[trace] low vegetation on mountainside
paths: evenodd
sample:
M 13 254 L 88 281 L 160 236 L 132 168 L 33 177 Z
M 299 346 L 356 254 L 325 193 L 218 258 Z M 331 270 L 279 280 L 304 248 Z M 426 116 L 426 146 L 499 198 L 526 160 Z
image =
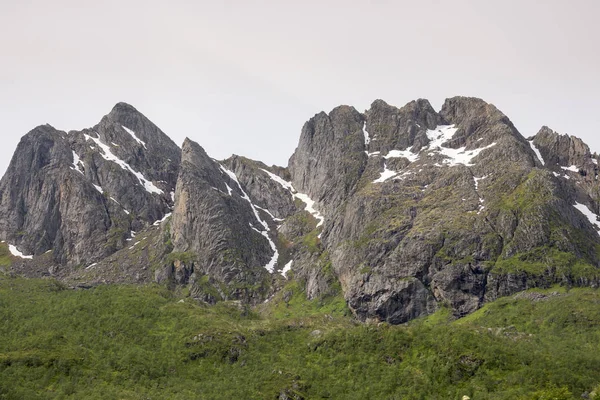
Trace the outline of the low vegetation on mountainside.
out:
M 197 399 L 463 399 L 556 399 L 595 398 L 600 382 L 600 293 L 595 289 L 564 289 L 533 290 L 497 300 L 463 319 L 452 320 L 447 309 L 402 326 L 363 324 L 353 319 L 340 295 L 308 302 L 300 285 L 292 281 L 267 303 L 252 309 L 237 303 L 224 302 L 208 307 L 157 285 L 142 286 L 108 285 L 86 290 L 72 290 L 53 280 L 31 280 L 0 275 L 0 399 Z

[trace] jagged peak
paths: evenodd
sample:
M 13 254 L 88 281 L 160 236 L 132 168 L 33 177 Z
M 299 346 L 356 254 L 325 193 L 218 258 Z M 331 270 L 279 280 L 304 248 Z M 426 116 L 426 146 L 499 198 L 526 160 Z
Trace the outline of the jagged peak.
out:
M 58 131 L 55 127 L 48 123 L 44 124 L 41 124 L 35 127 L 28 132 L 25 136 L 34 133 L 36 133 L 57 132 Z
M 461 117 L 466 114 L 470 114 L 479 113 L 485 115 L 495 115 L 498 117 L 507 117 L 492 104 L 487 102 L 480 98 L 463 96 L 455 96 L 446 99 L 443 104 L 439 113 L 447 119 L 452 120 Z
M 111 113 L 118 112 L 122 112 L 139 113 L 139 111 L 133 106 L 125 102 L 117 102 L 113 108 L 112 107 Z
M 370 108 L 386 107 L 390 107 L 390 105 L 385 101 L 381 99 L 375 99 L 371 104 Z
M 187 162 L 198 167 L 199 167 L 207 162 L 213 161 L 206 152 L 203 147 L 196 142 L 186 137 L 182 145 L 182 149 L 181 160 L 182 163 Z
M 141 112 L 131 105 L 123 102 L 118 102 L 111 110 L 103 119 L 124 126 L 128 127 L 130 129 L 134 129 L 139 123 L 143 121 L 144 123 L 151 122 L 149 119 L 144 116 Z
M 546 125 L 543 125 L 534 137 L 539 137 L 544 136 L 553 137 L 556 139 L 562 138 L 574 141 L 579 141 L 583 143 L 583 139 L 580 138 L 576 136 L 567 134 L 568 133 L 561 133 L 557 131 L 554 130 Z
M 393 105 L 391 105 L 385 101 L 381 99 L 377 99 L 372 102 L 370 108 L 373 109 L 392 109 L 396 110 L 409 109 L 421 109 L 429 111 L 435 114 L 435 109 L 431 105 L 430 100 L 422 98 L 418 98 L 418 99 L 410 101 L 403 106 L 399 108 Z

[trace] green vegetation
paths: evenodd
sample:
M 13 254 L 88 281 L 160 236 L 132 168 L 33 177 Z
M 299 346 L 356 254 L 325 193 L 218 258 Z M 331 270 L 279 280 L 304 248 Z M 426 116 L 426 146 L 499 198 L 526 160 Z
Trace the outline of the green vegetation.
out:
M 539 247 L 527 252 L 518 254 L 509 258 L 498 260 L 492 270 L 493 273 L 501 274 L 518 273 L 525 273 L 531 276 L 548 276 L 547 282 L 553 282 L 565 281 L 568 283 L 576 283 L 582 280 L 588 281 L 593 280 L 600 280 L 600 271 L 595 267 L 582 261 L 571 253 L 563 252 L 551 247 Z
M 302 286 L 292 281 L 270 301 L 251 310 L 234 303 L 221 302 L 214 306 L 200 305 L 160 286 L 103 286 L 88 290 L 71 290 L 52 280 L 30 280 L 0 276 L 0 399 L 276 399 L 284 392 L 289 399 L 460 399 L 466 395 L 473 399 L 576 399 L 587 391 L 592 399 L 600 390 L 600 291 L 592 289 L 564 289 L 535 290 L 499 300 L 464 318 L 453 322 L 447 309 L 404 326 L 366 325 L 353 320 L 340 295 L 308 302 Z
M 191 264 L 197 257 L 195 253 L 191 252 L 171 252 L 167 257 L 167 263 L 173 264 L 175 261 L 179 261 L 187 265 L 191 265 Z
M 9 266 L 12 264 L 12 256 L 6 243 L 0 243 L 0 267 L 4 267 Z

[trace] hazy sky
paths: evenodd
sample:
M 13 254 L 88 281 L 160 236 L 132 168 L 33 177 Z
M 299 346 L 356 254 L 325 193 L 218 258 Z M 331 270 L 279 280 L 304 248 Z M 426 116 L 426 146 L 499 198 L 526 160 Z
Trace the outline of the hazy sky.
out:
M 1 123 L 0 174 L 5 170 L 20 137 L 39 124 L 49 123 L 59 129 L 80 129 L 94 125 L 120 100 L 134 105 L 179 144 L 187 136 L 201 144 L 214 158 L 224 158 L 234 153 L 284 166 L 295 148 L 303 123 L 317 112 L 348 103 L 363 112 L 378 97 L 399 107 L 416 98 L 428 98 L 437 110 L 445 98 L 457 95 L 478 96 L 494 104 L 507 114 L 524 136 L 534 135 L 542 125 L 583 138 L 596 151 L 600 151 L 600 0 L 518 0 L 302 1 L 177 1 L 0 0 L 0 119 Z

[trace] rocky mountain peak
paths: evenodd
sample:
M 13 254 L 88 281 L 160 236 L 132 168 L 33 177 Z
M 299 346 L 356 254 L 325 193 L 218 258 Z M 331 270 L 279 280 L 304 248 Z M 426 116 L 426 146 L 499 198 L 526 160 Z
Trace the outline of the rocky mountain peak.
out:
M 442 120 L 431 106 L 428 100 L 421 99 L 410 102 L 401 108 L 394 107 L 381 100 L 375 100 L 365 114 L 366 118 L 364 129 L 365 133 L 365 143 L 368 153 L 378 153 L 384 155 L 393 150 L 405 150 L 410 148 L 414 152 L 418 152 L 421 148 L 426 146 L 429 142 L 426 132 L 442 124 Z
M 187 162 L 197 167 L 199 167 L 203 164 L 211 160 L 210 158 L 203 148 L 197 143 L 193 141 L 186 137 L 182 145 L 181 150 L 181 162 Z
M 579 138 L 565 134 L 561 135 L 544 125 L 537 134 L 532 139 L 533 143 L 539 150 L 544 160 L 549 166 L 568 167 L 574 166 L 578 168 L 590 167 L 593 163 L 592 159 L 592 155 L 588 146 Z
M 56 263 L 73 265 L 87 264 L 101 259 L 123 247 L 132 233 L 160 219 L 169 211 L 172 201 L 170 192 L 174 191 L 181 151 L 162 131 L 131 106 L 120 103 L 93 128 L 65 133 L 43 124 L 24 136 L 0 185 L 0 226 L 0 235 L 19 247 L 27 254 L 39 255 L 51 250 Z
M 595 285 L 600 284 L 598 159 L 580 139 L 544 128 L 527 141 L 506 115 L 491 104 L 473 97 L 452 97 L 436 112 L 428 101 L 420 98 L 399 108 L 377 99 L 363 114 L 347 104 L 315 115 L 304 124 L 297 147 L 286 169 L 235 155 L 221 162 L 210 157 L 201 145 L 187 138 L 180 149 L 164 133 L 134 107 L 121 102 L 93 128 L 65 133 L 46 125 L 36 128 L 22 139 L 8 171 L 0 183 L 0 239 L 35 257 L 14 270 L 39 274 L 42 260 L 51 259 L 51 274 L 76 281 L 155 281 L 189 286 L 191 296 L 210 303 L 223 299 L 240 299 L 253 304 L 263 301 L 289 279 L 295 279 L 310 298 L 335 294 L 341 289 L 349 307 L 359 319 L 402 323 L 447 305 L 457 317 L 475 310 L 487 301 L 531 287 L 554 285 Z

